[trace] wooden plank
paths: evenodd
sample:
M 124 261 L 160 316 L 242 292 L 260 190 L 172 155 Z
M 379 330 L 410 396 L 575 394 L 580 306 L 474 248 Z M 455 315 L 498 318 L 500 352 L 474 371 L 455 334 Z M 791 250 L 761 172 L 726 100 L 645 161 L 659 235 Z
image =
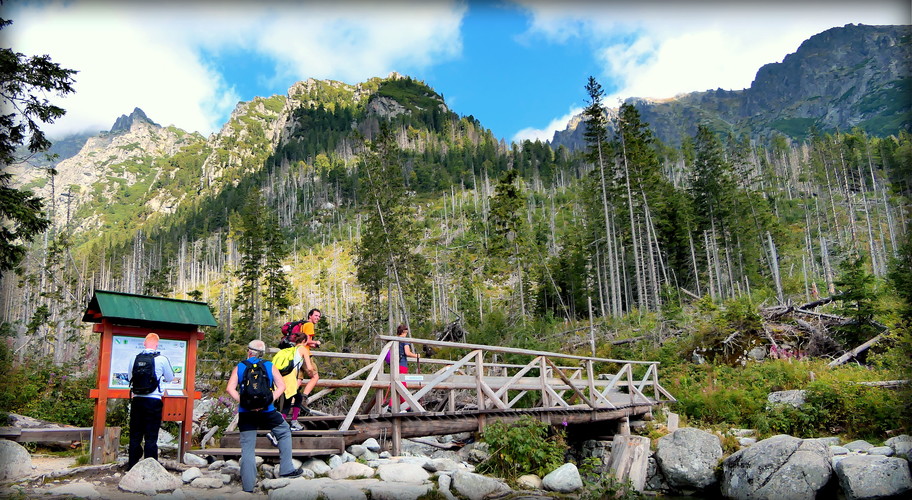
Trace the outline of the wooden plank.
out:
M 520 380 L 523 376 L 534 368 L 536 368 L 536 363 L 540 361 L 540 357 L 535 357 L 530 363 L 526 365 L 519 371 L 515 374 L 504 384 L 497 390 L 496 395 L 499 399 L 506 392 L 510 389 L 510 386 Z
M 561 353 L 495 346 L 474 344 L 447 342 L 413 338 L 409 338 L 409 342 L 415 344 L 476 350 L 492 352 L 527 355 L 534 356 L 543 356 L 564 359 L 570 359 L 583 361 L 588 360 L 605 363 L 638 364 L 656 364 L 656 361 L 642 361 L 578 356 Z M 384 341 L 396 341 L 399 337 L 387 336 L 382 335 L 377 338 Z
M 588 406 L 593 408 L 596 407 L 592 403 L 564 374 L 549 359 L 546 359 L 547 363 L 551 366 L 553 371 L 568 385 L 570 386 L 572 391 L 585 402 Z
M 64 441 L 88 441 L 91 439 L 92 427 L 66 427 L 64 428 L 19 428 L 18 434 L 13 430 L 4 431 L 8 434 L 0 436 L 19 442 L 41 442 Z M 15 428 L 4 428 L 7 429 L 17 429 Z
M 393 343 L 388 343 L 383 348 L 381 352 L 364 382 L 345 419 L 339 427 L 340 430 L 348 430 L 355 415 L 371 388 L 371 383 L 377 376 L 383 366 L 382 359 L 385 359 L 385 355 L 390 349 Z
M 334 437 L 319 437 L 297 436 L 292 435 L 292 448 L 297 449 L 325 449 L 336 448 L 340 450 L 344 448 L 344 439 L 342 436 Z M 220 441 L 220 447 L 225 448 L 240 448 L 240 434 L 224 435 Z M 256 448 L 268 448 L 272 446 L 269 440 L 264 436 L 258 436 L 256 440 Z
M 207 455 L 224 457 L 226 456 L 241 457 L 241 448 L 206 448 L 208 449 L 188 450 L 189 453 L 205 456 Z M 340 449 L 306 449 L 292 448 L 292 455 L 298 457 L 329 456 L 341 453 Z M 256 448 L 255 455 L 263 457 L 276 457 L 280 456 L 279 450 L 273 447 L 267 448 Z
M 428 382 L 427 386 L 419 390 L 415 395 L 416 398 L 420 398 L 433 389 L 441 382 L 455 375 L 455 372 L 469 361 L 474 356 L 474 352 L 471 352 L 452 365 L 447 368 L 441 373 Z
M 622 484 L 629 480 L 634 488 L 640 492 L 644 491 L 647 473 L 650 444 L 650 438 L 641 436 L 629 436 L 615 435 L 612 443 L 611 462 L 609 468 L 613 474 Z

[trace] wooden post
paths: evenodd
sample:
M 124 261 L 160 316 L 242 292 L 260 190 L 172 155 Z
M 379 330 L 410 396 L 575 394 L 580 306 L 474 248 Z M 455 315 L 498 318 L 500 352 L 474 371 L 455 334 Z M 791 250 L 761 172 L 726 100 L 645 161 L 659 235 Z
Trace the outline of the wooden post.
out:
M 610 465 L 609 469 L 616 478 L 623 483 L 629 479 L 635 490 L 642 492 L 645 488 L 648 464 L 648 460 L 650 445 L 650 438 L 641 436 L 626 436 L 616 435 L 613 440 Z
M 107 410 L 108 388 L 109 384 L 107 377 L 110 371 L 110 365 L 113 337 L 113 325 L 107 320 L 103 320 L 101 324 L 96 324 L 92 330 L 101 333 L 101 344 L 99 350 L 99 357 L 97 381 L 97 390 L 93 421 L 93 426 L 91 450 L 91 465 L 97 465 L 102 464 L 104 460 L 106 416 Z
M 104 430 L 103 442 L 102 459 L 103 463 L 111 463 L 116 462 L 120 443 L 121 427 L 106 427 Z

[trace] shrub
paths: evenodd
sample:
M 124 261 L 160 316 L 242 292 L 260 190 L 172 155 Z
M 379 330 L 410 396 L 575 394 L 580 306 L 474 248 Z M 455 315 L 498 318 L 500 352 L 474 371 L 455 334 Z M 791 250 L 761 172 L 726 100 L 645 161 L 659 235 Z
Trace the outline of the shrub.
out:
M 494 474 L 512 481 L 521 475 L 532 473 L 543 476 L 563 464 L 566 446 L 563 431 L 552 431 L 549 425 L 530 417 L 524 417 L 507 425 L 501 421 L 496 421 L 486 426 L 481 436 L 489 446 L 490 458 L 479 465 L 478 472 Z

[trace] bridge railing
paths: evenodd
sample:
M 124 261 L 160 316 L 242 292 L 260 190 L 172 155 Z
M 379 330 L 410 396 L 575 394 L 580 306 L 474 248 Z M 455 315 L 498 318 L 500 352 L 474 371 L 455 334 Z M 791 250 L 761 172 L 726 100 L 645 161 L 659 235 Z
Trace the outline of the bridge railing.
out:
M 387 336 L 379 336 L 385 343 L 378 355 L 321 352 L 312 352 L 317 357 L 342 358 L 365 361 L 366 365 L 340 379 L 320 379 L 319 386 L 323 389 L 308 400 L 315 401 L 337 388 L 358 388 L 358 392 L 339 430 L 348 430 L 370 394 L 374 389 L 374 408 L 379 409 L 388 400 L 395 415 L 404 407 L 413 412 L 427 412 L 420 400 L 432 391 L 445 391 L 447 398 L 447 412 L 456 412 L 456 391 L 474 392 L 477 410 L 512 410 L 525 395 L 533 392 L 538 409 L 615 409 L 631 406 L 649 406 L 676 400 L 659 382 L 657 362 L 579 356 L 560 353 L 504 347 Z M 388 373 L 388 367 L 399 367 L 399 343 L 403 342 L 468 352 L 457 360 L 421 359 L 420 365 L 426 373 L 400 374 L 397 368 Z M 499 363 L 489 358 L 508 354 L 530 360 L 524 364 Z M 645 372 L 636 379 L 634 373 L 634 366 L 645 366 Z M 386 353 L 390 353 L 390 363 L 386 362 Z

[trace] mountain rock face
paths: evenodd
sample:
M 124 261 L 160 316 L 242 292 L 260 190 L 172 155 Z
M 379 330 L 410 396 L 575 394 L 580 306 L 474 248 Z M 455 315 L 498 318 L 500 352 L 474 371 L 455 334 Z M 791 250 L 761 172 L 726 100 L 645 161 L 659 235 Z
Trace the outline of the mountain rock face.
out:
M 779 134 L 798 140 L 806 137 L 811 127 L 825 132 L 847 131 L 857 126 L 873 135 L 883 136 L 902 130 L 912 130 L 912 26 L 873 26 L 849 24 L 843 27 L 830 29 L 808 39 L 793 53 L 788 55 L 779 63 L 768 64 L 760 68 L 750 88 L 736 91 L 710 90 L 686 94 L 662 101 L 632 98 L 625 101 L 637 107 L 643 119 L 651 125 L 658 138 L 666 143 L 676 145 L 686 136 L 694 136 L 697 124 L 704 123 L 720 133 L 749 134 L 753 140 L 765 141 Z M 581 117 L 575 117 L 565 130 L 556 132 L 552 141 L 554 148 L 563 145 L 573 150 L 584 146 Z
M 130 130 L 134 122 L 144 122 L 152 125 L 159 126 L 159 125 L 149 119 L 141 109 L 137 107 L 130 115 L 121 115 L 115 122 L 110 131 L 113 134 Z

